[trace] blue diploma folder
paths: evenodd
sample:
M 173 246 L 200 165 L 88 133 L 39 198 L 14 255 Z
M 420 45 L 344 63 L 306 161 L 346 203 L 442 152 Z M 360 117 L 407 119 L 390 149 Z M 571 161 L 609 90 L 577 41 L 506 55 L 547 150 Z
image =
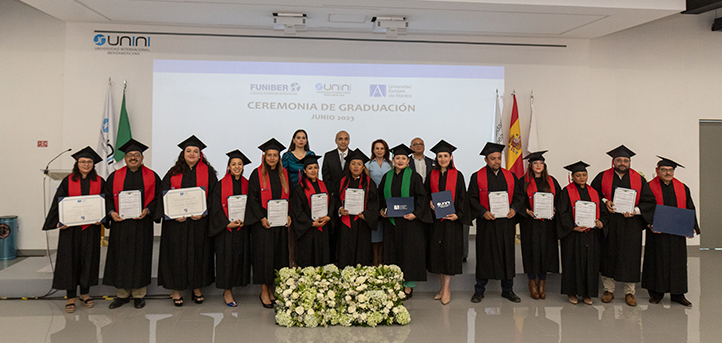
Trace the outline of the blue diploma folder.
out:
M 391 197 L 386 199 L 387 207 L 387 217 L 402 217 L 405 215 L 414 211 L 414 197 Z
M 653 231 L 675 235 L 688 237 L 692 237 L 694 234 L 695 210 L 683 209 L 675 207 L 660 205 L 657 204 L 653 221 Z
M 451 214 L 455 214 L 455 209 L 452 195 L 450 190 L 432 193 L 432 201 L 434 206 L 434 210 L 436 219 L 440 219 L 446 216 Z

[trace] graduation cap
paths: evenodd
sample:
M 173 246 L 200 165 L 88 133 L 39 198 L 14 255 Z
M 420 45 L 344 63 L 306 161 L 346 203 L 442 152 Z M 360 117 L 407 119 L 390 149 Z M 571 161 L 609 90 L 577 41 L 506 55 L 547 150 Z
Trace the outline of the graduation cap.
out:
M 390 150 L 394 155 L 395 156 L 403 155 L 407 156 L 413 153 L 413 152 L 409 147 L 402 143 L 398 145 L 390 149 Z
M 586 168 L 590 165 L 582 161 L 578 161 L 578 162 L 565 166 L 564 168 L 568 170 L 573 174 L 577 172 L 587 172 Z
M 360 149 L 356 148 L 355 150 L 349 152 L 349 153 L 345 158 L 346 163 L 350 163 L 354 159 L 363 161 L 361 162 L 365 164 L 369 160 L 368 156 L 363 153 Z
M 271 149 L 279 151 L 279 152 L 287 148 L 285 146 L 274 138 L 271 138 L 271 139 L 262 144 L 258 147 L 261 151 L 265 152 L 270 149 Z
M 303 164 L 304 168 L 310 165 L 317 164 L 318 164 L 318 159 L 322 158 L 320 157 L 322 156 L 310 155 L 312 154 L 308 154 L 298 162 L 304 163 Z
M 530 153 L 522 159 L 527 160 L 529 160 L 529 162 L 540 161 L 545 161 L 545 159 L 543 156 L 543 154 L 547 152 L 549 150 L 545 150 L 541 151 L 535 152 Z
M 206 146 L 203 142 L 198 139 L 195 135 L 193 135 L 188 138 L 182 142 L 178 144 L 178 147 L 185 150 L 188 146 L 193 146 L 197 147 L 201 150 L 202 150 L 207 147 Z
M 505 146 L 505 145 L 488 142 L 484 147 L 480 153 L 480 155 L 487 156 L 492 153 L 498 152 L 502 152 Z
M 457 148 L 449 143 L 442 139 L 433 147 L 430 150 L 436 154 L 443 152 L 446 152 L 450 154 L 454 152 Z
M 88 146 L 73 154 L 72 157 L 77 161 L 81 158 L 87 158 L 93 160 L 94 165 L 104 160 L 89 146 Z
M 620 146 L 606 153 L 613 158 L 622 157 L 632 158 L 636 154 L 625 146 L 624 145 L 620 145 Z
M 141 153 L 142 154 L 146 149 L 147 151 L 148 147 L 134 139 L 131 138 L 131 139 L 119 148 L 117 149 L 126 154 L 132 151 L 137 151 Z
M 229 162 L 232 159 L 237 158 L 241 159 L 241 160 L 244 166 L 245 165 L 252 163 L 251 162 L 240 150 L 236 149 L 226 154 L 229 158 Z
M 658 167 L 666 166 L 674 168 L 679 167 L 686 168 L 676 162 L 664 157 L 662 157 L 657 155 L 657 157 L 661 159 L 658 163 Z

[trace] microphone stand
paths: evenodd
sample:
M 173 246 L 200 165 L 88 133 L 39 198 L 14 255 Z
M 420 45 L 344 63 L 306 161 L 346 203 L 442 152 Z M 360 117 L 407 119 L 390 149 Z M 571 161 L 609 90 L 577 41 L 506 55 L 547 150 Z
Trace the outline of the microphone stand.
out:
M 64 154 L 72 150 L 70 147 L 57 155 L 47 163 L 45 168 L 42 170 L 44 175 L 43 178 L 43 217 L 44 219 L 47 214 L 47 202 L 46 181 L 49 176 L 49 165 L 54 161 Z M 52 271 L 54 272 L 55 269 L 50 255 L 49 238 L 48 230 L 45 230 L 46 240 L 46 253 Z M 55 293 L 51 289 L 45 296 Z

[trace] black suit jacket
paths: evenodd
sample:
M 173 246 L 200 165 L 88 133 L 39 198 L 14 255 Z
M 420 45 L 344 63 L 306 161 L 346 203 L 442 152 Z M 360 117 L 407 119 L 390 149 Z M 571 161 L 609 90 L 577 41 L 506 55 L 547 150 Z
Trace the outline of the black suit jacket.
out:
M 334 149 L 327 152 L 324 155 L 322 166 L 322 179 L 327 186 L 327 190 L 329 190 L 329 196 L 337 194 L 340 186 L 340 181 L 344 175 L 344 169 L 341 168 L 339 153 L 338 149 Z
M 426 156 L 424 156 L 424 158 L 426 166 L 426 176 L 427 178 L 430 174 L 432 170 L 435 163 L 434 159 L 432 159 Z M 416 169 L 413 154 L 412 155 L 408 155 L 410 156 L 409 163 L 409 167 L 416 173 Z M 423 179 L 426 180 L 426 178 Z

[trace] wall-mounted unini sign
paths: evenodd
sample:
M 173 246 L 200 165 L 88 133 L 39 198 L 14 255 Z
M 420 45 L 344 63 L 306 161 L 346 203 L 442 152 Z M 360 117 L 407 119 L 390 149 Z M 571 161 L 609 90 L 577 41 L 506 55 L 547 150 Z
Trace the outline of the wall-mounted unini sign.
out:
M 117 34 L 95 34 L 93 38 L 93 42 L 95 46 L 95 50 L 102 51 L 107 51 L 108 54 L 117 55 L 140 55 L 141 52 L 150 52 L 151 36 L 136 36 Z

